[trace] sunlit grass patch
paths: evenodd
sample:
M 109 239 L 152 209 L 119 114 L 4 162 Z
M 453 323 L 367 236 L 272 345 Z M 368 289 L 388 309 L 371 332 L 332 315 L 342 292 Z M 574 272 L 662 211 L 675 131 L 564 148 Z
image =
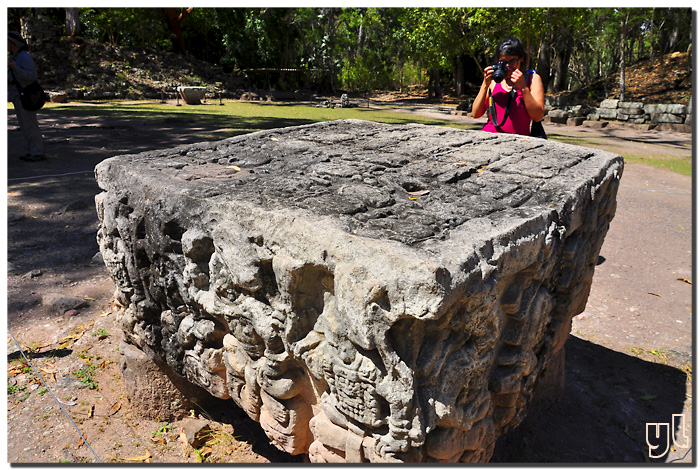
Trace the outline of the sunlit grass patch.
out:
M 687 176 L 692 176 L 692 157 L 668 156 L 643 156 L 622 154 L 626 163 L 641 163 L 668 170 Z
M 640 163 L 671 171 L 688 176 L 692 176 L 692 156 L 659 155 L 648 155 L 637 153 L 620 152 L 618 146 L 614 147 L 607 145 L 599 139 L 595 138 L 576 137 L 572 136 L 555 135 L 549 137 L 553 140 L 564 143 L 608 151 L 619 154 L 624 157 L 626 163 Z
M 414 123 L 465 129 L 482 128 L 471 123 L 423 116 L 398 110 L 369 108 L 362 101 L 358 106 L 347 108 L 334 108 L 318 107 L 312 102 L 248 102 L 226 101 L 221 104 L 215 99 L 204 104 L 176 106 L 175 102 L 161 103 L 155 101 L 133 102 L 120 102 L 114 101 L 61 105 L 53 103 L 42 111 L 48 114 L 59 115 L 63 113 L 68 115 L 109 117 L 115 119 L 150 119 L 171 122 L 173 126 L 186 126 L 191 129 L 202 127 L 202 132 L 196 135 L 204 140 L 216 140 L 262 130 L 301 125 L 340 119 L 357 119 L 392 124 L 407 124 Z M 692 158 L 683 156 L 652 156 L 639 153 L 622 153 L 619 146 L 611 145 L 603 139 L 559 135 L 553 132 L 549 136 L 550 140 L 597 149 L 605 150 L 623 155 L 627 163 L 642 163 L 686 175 L 692 175 Z

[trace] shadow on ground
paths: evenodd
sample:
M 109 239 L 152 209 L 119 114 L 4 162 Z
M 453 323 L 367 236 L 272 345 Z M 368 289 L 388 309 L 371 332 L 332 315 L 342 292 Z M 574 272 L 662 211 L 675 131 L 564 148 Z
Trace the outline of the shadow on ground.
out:
M 686 374 L 670 366 L 649 362 L 611 350 L 571 335 L 566 345 L 566 383 L 563 398 L 554 404 L 540 403 L 534 405 L 521 425 L 498 441 L 492 463 L 636 463 L 659 460 L 661 464 L 665 459 L 648 459 L 649 448 L 646 441 L 646 423 L 671 423 L 672 415 L 682 413 L 686 394 Z
M 644 361 L 571 336 L 566 345 L 566 385 L 563 397 L 557 403 L 545 402 L 534 403 L 521 425 L 498 441 L 491 463 L 501 464 L 576 463 L 584 464 L 601 463 L 607 464 L 656 462 L 648 457 L 649 450 L 646 439 L 646 423 L 670 423 L 672 415 L 682 413 L 686 391 L 686 375 L 674 367 Z M 253 450 L 274 463 L 304 463 L 303 456 L 291 456 L 273 447 L 259 425 L 228 400 L 217 400 L 208 412 L 215 420 L 233 425 L 239 438 L 253 445 Z M 651 443 L 665 446 L 665 442 L 655 442 L 652 435 Z M 664 463 L 666 459 L 660 458 L 657 463 Z
M 237 131 L 248 125 L 263 128 L 307 123 L 300 120 L 269 119 L 243 123 L 211 118 L 193 124 L 187 117 L 165 116 L 151 120 L 123 115 L 100 117 L 67 111 L 46 113 L 40 117 L 47 144 L 48 163 L 33 164 L 20 161 L 16 152 L 8 152 L 8 259 L 19 274 L 39 268 L 59 280 L 51 288 L 60 289 L 63 276 L 67 285 L 87 279 L 107 276 L 104 266 L 97 267 L 90 261 L 98 249 L 95 238 L 98 227 L 93 198 L 100 191 L 94 180 L 93 167 L 107 157 L 202 141 L 202 133 L 214 133 L 218 127 Z M 687 378 L 684 372 L 666 365 L 648 362 L 571 336 L 566 346 L 566 387 L 562 399 L 555 404 L 540 403 L 532 407 L 523 424 L 498 441 L 492 463 L 638 463 L 647 461 L 646 423 L 670 423 L 673 414 L 683 413 Z M 214 418 L 233 424 L 243 439 L 253 444 L 256 452 L 274 462 L 301 462 L 301 458 L 281 453 L 271 445 L 258 425 L 228 401 L 222 408 L 211 411 Z M 39 290 L 32 278 L 16 282 L 21 287 L 8 292 L 8 326 L 14 327 L 33 319 L 19 316 L 40 303 Z M 11 150 L 22 139 L 12 112 L 8 122 L 8 146 Z

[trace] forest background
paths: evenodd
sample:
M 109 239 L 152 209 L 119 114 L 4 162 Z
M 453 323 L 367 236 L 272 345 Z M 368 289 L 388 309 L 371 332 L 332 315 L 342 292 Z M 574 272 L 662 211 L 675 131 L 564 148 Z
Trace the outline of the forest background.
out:
M 690 52 L 692 43 L 692 10 L 688 8 L 8 8 L 8 30 L 20 30 L 22 17 L 41 15 L 64 29 L 66 36 L 124 47 L 182 54 L 220 66 L 227 73 L 243 73 L 261 87 L 283 90 L 313 89 L 320 92 L 337 91 L 405 90 L 414 87 L 427 87 L 428 98 L 441 98 L 445 87 L 459 96 L 472 93 L 482 80 L 484 67 L 493 63 L 496 46 L 506 36 L 519 36 L 526 45 L 528 57 L 527 67 L 538 71 L 549 94 L 588 87 L 597 100 L 610 97 L 613 82 L 617 98 L 624 99 L 627 69 L 633 64 L 675 52 Z M 678 71 L 679 77 L 687 78 L 687 71 Z

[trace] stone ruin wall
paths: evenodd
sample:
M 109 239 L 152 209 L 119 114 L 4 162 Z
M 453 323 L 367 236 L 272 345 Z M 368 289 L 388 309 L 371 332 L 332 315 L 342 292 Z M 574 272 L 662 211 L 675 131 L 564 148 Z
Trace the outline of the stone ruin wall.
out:
M 622 159 L 601 152 L 532 139 L 418 126 L 388 126 L 349 120 L 256 133 L 223 141 L 107 160 L 96 168 L 97 180 L 104 192 L 97 196 L 100 247 L 125 309 L 121 321 L 127 341 L 165 361 L 176 373 L 221 399 L 231 399 L 262 427 L 274 445 L 291 454 L 308 453 L 311 462 L 488 462 L 497 438 L 522 422 L 539 377 L 561 356 L 573 316 L 583 311 L 600 247 L 615 210 L 615 197 L 622 169 Z M 427 189 L 435 204 L 428 236 L 415 233 L 421 219 L 410 208 L 391 224 L 367 215 L 394 207 Z M 280 171 L 274 164 L 284 158 L 263 158 L 249 149 L 270 153 L 269 145 L 286 145 L 283 154 L 307 161 L 302 172 L 287 168 L 283 179 L 264 183 Z M 353 182 L 376 180 L 393 172 L 399 183 L 384 201 L 383 192 L 349 190 Z M 337 153 L 341 136 L 356 135 L 360 146 Z M 342 159 L 371 167 L 375 173 L 329 165 Z M 412 160 L 395 156 L 412 149 L 420 166 L 406 170 Z M 450 170 L 436 175 L 433 166 L 448 160 Z M 300 182 L 312 178 L 326 191 L 304 194 L 317 186 Z M 462 196 L 446 206 L 448 195 L 457 192 Z M 489 200 L 490 212 L 475 202 Z M 372 146 L 383 147 L 383 161 Z M 286 184 L 295 190 L 276 194 Z M 361 200 L 364 210 L 350 207 Z M 558 164 L 546 163 L 549 154 Z

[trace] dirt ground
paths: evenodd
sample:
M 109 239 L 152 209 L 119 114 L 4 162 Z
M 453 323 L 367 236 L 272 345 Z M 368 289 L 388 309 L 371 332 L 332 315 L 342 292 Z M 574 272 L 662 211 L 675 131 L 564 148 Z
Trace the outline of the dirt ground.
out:
M 7 228 L 7 325 L 45 381 L 41 382 L 21 356 L 8 332 L 7 458 L 10 463 L 97 462 L 94 452 L 102 462 L 299 462 L 303 459 L 282 454 L 267 442 L 264 432 L 232 403 L 222 403 L 217 409 L 192 411 L 193 415 L 208 422 L 214 431 L 209 441 L 196 449 L 182 443 L 179 424 L 145 420 L 131 412 L 118 366 L 120 334 L 112 298 L 114 287 L 104 266 L 97 259 L 95 196 L 99 191 L 92 174 L 95 164 L 110 156 L 195 142 L 198 134 L 216 129 L 190 128 L 174 121 L 123 121 L 79 115 L 40 113 L 49 162 L 24 163 L 12 149 L 21 138 L 13 113 L 8 113 Z M 693 462 L 694 453 L 688 452 L 692 426 L 692 178 L 640 164 L 628 164 L 624 171 L 616 215 L 602 249 L 586 311 L 574 319 L 571 336 L 566 347 L 566 386 L 561 401 L 535 403 L 523 424 L 498 442 L 493 461 L 501 463 L 557 463 Z M 617 152 L 634 148 L 652 155 L 692 156 L 691 135 L 615 128 L 599 130 L 550 125 L 549 134 L 581 137 Z M 671 423 L 677 413 L 675 447 L 659 459 L 649 459 L 646 423 Z M 86 300 L 88 306 L 60 314 L 41 304 L 50 292 Z M 444 115 L 436 108 L 414 108 L 407 111 L 459 120 L 478 126 L 471 118 Z M 52 392 L 88 440 L 86 445 L 52 396 Z

